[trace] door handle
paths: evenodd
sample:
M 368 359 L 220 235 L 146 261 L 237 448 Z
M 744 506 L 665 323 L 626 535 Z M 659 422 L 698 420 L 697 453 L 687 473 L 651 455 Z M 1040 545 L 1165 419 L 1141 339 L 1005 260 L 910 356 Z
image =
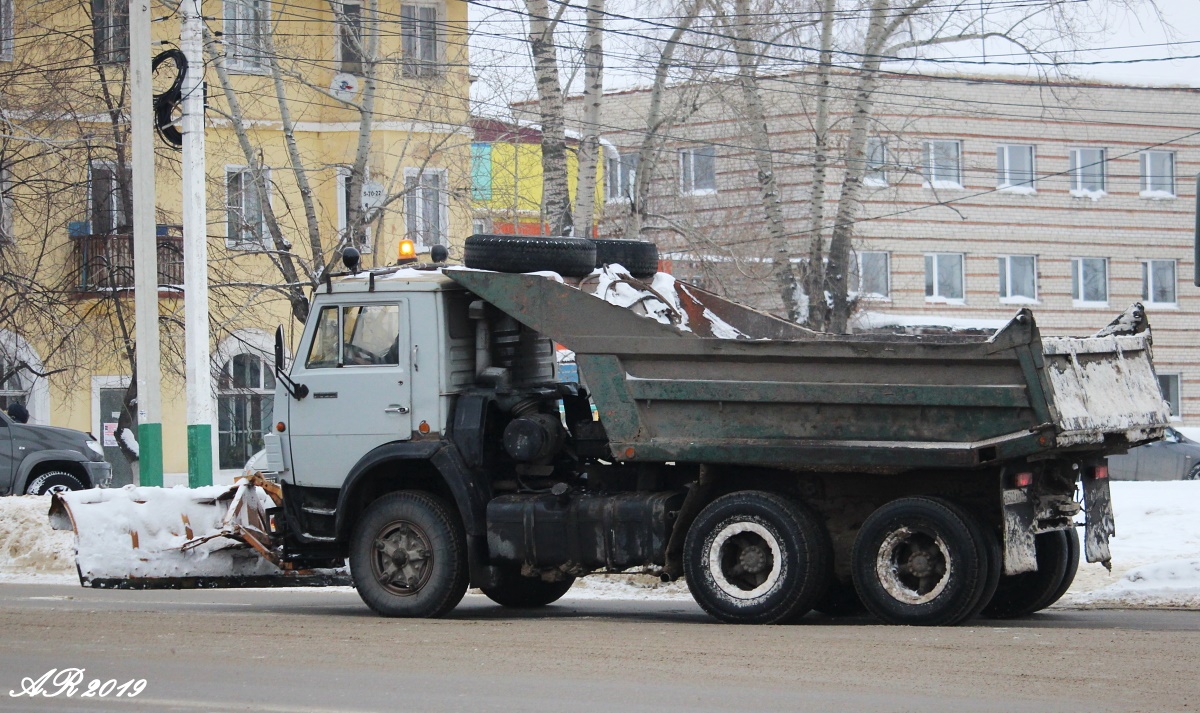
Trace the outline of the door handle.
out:
M 401 406 L 391 406 L 384 409 L 384 413 L 408 414 L 409 410 L 408 408 Z

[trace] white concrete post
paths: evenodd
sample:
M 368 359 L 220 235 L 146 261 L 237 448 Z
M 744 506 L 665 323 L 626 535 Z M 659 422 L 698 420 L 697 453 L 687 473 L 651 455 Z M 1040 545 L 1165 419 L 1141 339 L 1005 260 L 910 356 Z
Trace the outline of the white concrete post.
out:
M 153 105 L 151 81 L 151 23 L 150 0 L 129 0 L 129 46 L 131 89 L 132 190 L 136 339 L 139 485 L 160 487 L 163 482 L 162 425 L 160 383 L 160 349 L 158 323 L 158 270 L 155 201 Z
M 181 49 L 187 59 L 188 68 L 182 87 L 182 151 L 183 225 L 185 309 L 185 352 L 187 415 L 188 470 L 190 488 L 211 485 L 213 481 L 213 397 L 211 383 L 208 283 L 204 99 L 203 95 L 204 65 L 202 49 L 203 23 L 200 0 L 182 0 L 180 7 L 181 19 Z

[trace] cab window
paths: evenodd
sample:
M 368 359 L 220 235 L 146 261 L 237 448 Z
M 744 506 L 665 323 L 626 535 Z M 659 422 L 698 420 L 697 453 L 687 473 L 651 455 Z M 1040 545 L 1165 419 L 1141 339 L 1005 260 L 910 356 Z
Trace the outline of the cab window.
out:
M 312 369 L 348 366 L 399 365 L 399 305 L 370 304 L 324 307 L 318 316 L 316 329 L 306 362 L 306 368 Z

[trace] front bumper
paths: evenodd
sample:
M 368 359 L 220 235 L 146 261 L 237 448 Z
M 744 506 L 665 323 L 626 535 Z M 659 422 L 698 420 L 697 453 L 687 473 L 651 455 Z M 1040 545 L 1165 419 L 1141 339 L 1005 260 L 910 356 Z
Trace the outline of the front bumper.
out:
M 111 484 L 112 474 L 112 469 L 110 463 L 103 461 L 85 461 L 83 465 L 90 481 L 94 487 L 107 487 Z

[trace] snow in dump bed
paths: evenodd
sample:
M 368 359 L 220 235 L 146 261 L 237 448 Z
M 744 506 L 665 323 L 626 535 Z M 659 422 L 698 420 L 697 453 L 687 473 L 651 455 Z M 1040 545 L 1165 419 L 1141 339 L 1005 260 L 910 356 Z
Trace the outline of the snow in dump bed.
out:
M 138 577 L 178 577 L 275 574 L 280 571 L 256 553 L 227 538 L 217 537 L 184 552 L 181 548 L 191 540 L 220 530 L 229 499 L 217 500 L 231 491 L 227 485 L 191 489 L 126 486 L 120 489 L 95 489 L 64 494 L 63 499 L 69 507 L 77 535 L 77 562 L 81 576 L 87 579 Z
M 594 271 L 581 281 L 580 289 L 610 303 L 630 310 L 635 313 L 687 332 L 694 331 L 680 302 L 675 279 L 671 274 L 658 272 L 649 282 L 635 278 L 620 264 L 609 264 Z M 706 307 L 702 314 L 708 330 L 700 329 L 702 335 L 706 331 L 715 337 L 723 339 L 744 339 L 748 336 L 726 322 Z

